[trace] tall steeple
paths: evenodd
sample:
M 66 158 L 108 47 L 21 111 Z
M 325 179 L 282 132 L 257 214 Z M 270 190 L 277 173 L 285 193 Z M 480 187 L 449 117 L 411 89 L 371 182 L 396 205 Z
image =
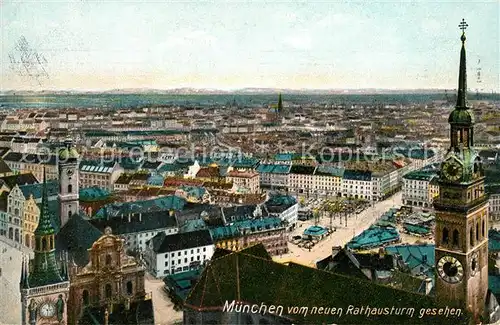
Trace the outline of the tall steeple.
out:
M 459 79 L 458 84 L 458 89 L 456 109 L 457 108 L 467 109 L 467 84 L 466 65 L 466 61 L 465 40 L 466 42 L 465 30 L 468 26 L 468 25 L 463 18 L 462 21 L 459 25 L 459 27 L 462 31 L 461 39 L 462 45 L 460 55 Z
M 55 229 L 53 225 L 53 219 L 51 216 L 48 205 L 48 199 L 45 168 L 44 171 L 44 175 L 42 197 L 42 206 L 38 225 L 34 233 L 35 235 L 35 245 L 32 271 L 28 277 L 28 283 L 29 287 L 37 287 L 61 282 L 63 281 L 55 253 Z
M 458 84 L 457 102 L 455 108 L 451 113 L 448 120 L 450 124 L 450 150 L 457 152 L 461 150 L 461 148 L 471 148 L 474 144 L 474 130 L 473 126 L 475 122 L 474 114 L 467 105 L 467 86 L 466 63 L 465 40 L 466 40 L 465 31 L 468 25 L 463 19 L 459 26 L 462 31 L 462 34 L 460 38 L 462 43 L 460 55 L 459 77 Z

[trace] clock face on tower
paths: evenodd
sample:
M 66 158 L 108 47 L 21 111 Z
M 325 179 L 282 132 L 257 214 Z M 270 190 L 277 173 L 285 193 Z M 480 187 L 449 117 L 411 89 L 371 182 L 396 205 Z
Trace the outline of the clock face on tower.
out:
M 70 176 L 74 175 L 73 174 L 73 170 L 72 169 L 68 169 L 67 171 L 67 175 Z
M 55 315 L 56 309 L 54 304 L 47 302 L 40 306 L 40 316 L 44 318 L 51 318 Z
M 463 267 L 459 260 L 454 257 L 450 256 L 444 256 L 437 262 L 437 270 L 440 277 L 445 281 L 449 283 L 457 283 L 461 281 L 463 277 L 464 273 L 463 271 Z
M 453 160 L 449 160 L 443 164 L 442 171 L 442 173 L 445 179 L 451 181 L 456 181 L 460 179 L 463 171 L 463 167 L 457 161 Z

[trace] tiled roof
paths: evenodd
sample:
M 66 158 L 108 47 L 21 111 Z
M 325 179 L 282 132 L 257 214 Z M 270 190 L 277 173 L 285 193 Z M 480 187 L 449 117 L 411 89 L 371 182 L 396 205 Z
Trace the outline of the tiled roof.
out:
M 157 253 L 163 253 L 187 249 L 199 247 L 212 245 L 213 241 L 211 235 L 209 231 L 205 229 L 186 233 L 179 233 L 170 235 L 166 235 L 163 231 L 152 238 L 153 242 L 157 241 L 160 237 L 160 244 L 152 249 Z
M 347 242 L 347 247 L 354 249 L 363 249 L 367 248 L 380 246 L 384 244 L 391 243 L 397 241 L 400 237 L 397 229 L 390 227 L 382 227 L 372 226 L 364 231 L 359 235 L 355 237 L 348 243 Z
M 57 155 L 44 155 L 30 154 L 14 152 L 9 152 L 3 157 L 4 161 L 21 162 L 35 164 L 40 164 L 57 165 Z
M 404 175 L 403 178 L 406 179 L 413 180 L 430 181 L 434 178 L 438 176 L 438 173 L 434 171 L 428 171 L 416 170 L 418 171 L 413 171 Z
M 43 183 L 35 183 L 31 184 L 19 186 L 20 190 L 22 191 L 25 198 L 28 199 L 32 194 L 34 198 L 35 199 L 40 199 L 42 196 Z M 47 196 L 49 197 L 58 195 L 59 191 L 59 182 L 56 180 L 51 180 L 47 181 Z
M 77 214 L 72 216 L 60 231 L 56 237 L 56 247 L 58 251 L 67 251 L 69 256 L 70 260 L 74 260 L 75 263 L 80 266 L 85 266 L 89 261 L 88 249 L 91 248 L 94 242 L 101 237 L 102 232 L 100 231 L 87 220 L 83 218 L 80 214 Z
M 155 325 L 153 303 L 152 299 L 140 300 L 132 301 L 130 304 L 130 308 L 127 310 L 124 304 L 113 304 L 113 312 L 109 313 L 107 325 L 135 325 L 139 324 L 144 325 Z M 105 310 L 108 306 L 103 306 L 99 307 L 86 307 L 77 323 L 83 325 L 96 325 L 105 324 Z
M 344 171 L 344 169 L 343 168 L 339 168 L 328 166 L 321 165 L 316 169 L 315 174 L 316 175 L 330 176 L 343 177 Z
M 352 170 L 346 169 L 344 173 L 344 179 L 350 180 L 367 181 L 371 181 L 372 177 L 372 173 L 369 171 L 364 171 Z
M 91 222 L 96 228 L 102 231 L 107 227 L 111 227 L 114 234 L 121 235 L 167 228 L 174 228 L 178 227 L 175 215 L 171 216 L 169 211 L 155 211 L 153 212 L 148 212 L 137 214 L 131 214 L 130 221 L 128 215 L 108 219 L 92 219 Z
M 87 201 L 102 200 L 107 199 L 110 195 L 111 194 L 108 190 L 95 186 L 93 187 L 92 187 L 80 189 L 79 194 L 79 199 L 82 201 Z
M 291 165 L 279 164 L 261 164 L 257 167 L 256 171 L 260 173 L 265 173 L 282 174 L 286 174 L 290 173 Z
M 297 306 L 333 306 L 346 310 L 350 305 L 359 306 L 388 306 L 414 308 L 434 308 L 441 305 L 431 297 L 376 284 L 370 281 L 324 271 L 292 263 L 285 265 L 257 256 L 246 250 L 236 252 L 219 254 L 216 250 L 215 256 L 203 272 L 199 280 L 187 298 L 183 308 L 201 311 L 222 312 L 225 302 L 239 301 L 249 304 L 279 305 L 284 306 L 283 316 L 291 319 L 293 323 L 308 324 L 336 323 L 351 324 L 366 324 L 368 319 L 364 314 L 344 314 L 340 317 L 333 315 L 310 313 L 306 315 L 291 314 L 287 313 L 287 307 Z M 369 324 L 456 324 L 465 320 L 431 316 L 422 318 L 391 314 L 386 316 L 370 317 Z
M 290 170 L 290 174 L 296 174 L 313 175 L 316 168 L 317 167 L 312 166 L 302 165 L 292 165 L 291 169 Z

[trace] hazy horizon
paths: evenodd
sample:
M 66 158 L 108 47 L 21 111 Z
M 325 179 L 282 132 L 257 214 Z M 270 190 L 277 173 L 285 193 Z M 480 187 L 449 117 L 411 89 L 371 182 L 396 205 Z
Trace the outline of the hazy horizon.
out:
M 169 90 L 183 88 L 235 91 L 246 88 L 330 90 L 382 89 L 387 90 L 456 89 L 458 81 L 458 66 L 460 46 L 458 23 L 464 18 L 469 25 L 467 32 L 468 88 L 488 92 L 500 89 L 499 17 L 500 1 L 456 3 L 426 1 L 406 2 L 341 2 L 271 3 L 255 1 L 240 3 L 222 1 L 202 2 L 100 2 L 78 1 L 51 2 L 2 1 L 0 14 L 2 34 L 0 91 L 17 90 L 73 91 L 107 91 L 119 89 L 140 89 Z M 481 83 L 477 79 L 477 70 L 481 68 Z

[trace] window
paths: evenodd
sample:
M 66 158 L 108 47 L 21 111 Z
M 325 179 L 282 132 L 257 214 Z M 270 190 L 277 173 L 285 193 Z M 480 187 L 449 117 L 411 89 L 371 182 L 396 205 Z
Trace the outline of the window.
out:
M 458 246 L 459 244 L 459 234 L 458 230 L 455 229 L 453 233 L 453 246 Z
M 67 191 L 68 193 L 72 193 L 72 184 L 69 184 L 67 187 Z
M 485 222 L 483 218 L 482 223 L 482 229 L 481 234 L 483 239 L 485 236 Z
M 165 261 L 165 267 L 169 266 L 168 265 L 168 261 Z
M 186 257 L 184 260 L 184 263 L 187 263 L 188 261 L 188 259 Z
M 89 292 L 86 290 L 84 290 L 82 294 L 82 298 L 83 302 L 84 305 L 88 305 L 89 303 Z
M 479 241 L 479 222 L 477 222 L 476 225 L 476 241 Z
M 206 252 L 206 247 L 203 247 L 203 252 Z
M 178 252 L 178 256 L 181 256 L 181 252 Z
M 111 265 L 112 259 L 111 255 L 109 254 L 107 254 L 105 259 L 105 263 L 107 266 Z
M 473 230 L 471 227 L 470 232 L 470 240 L 469 238 L 470 242 L 471 247 L 472 246 L 474 245 Z
M 446 227 L 443 229 L 442 238 L 442 243 L 444 244 L 448 244 L 449 240 L 449 232 L 447 228 Z
M 128 295 L 132 295 L 133 293 L 133 286 L 131 281 L 129 281 L 126 283 L 126 287 L 127 293 Z
M 112 295 L 112 288 L 111 284 L 107 283 L 109 284 L 106 284 L 105 289 L 105 296 L 107 299 L 111 299 Z

